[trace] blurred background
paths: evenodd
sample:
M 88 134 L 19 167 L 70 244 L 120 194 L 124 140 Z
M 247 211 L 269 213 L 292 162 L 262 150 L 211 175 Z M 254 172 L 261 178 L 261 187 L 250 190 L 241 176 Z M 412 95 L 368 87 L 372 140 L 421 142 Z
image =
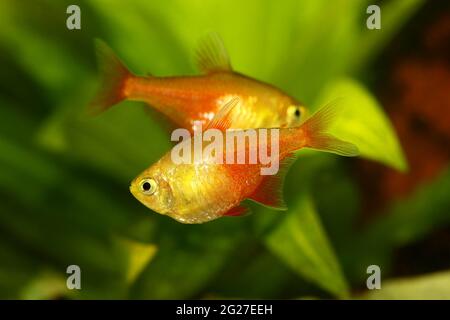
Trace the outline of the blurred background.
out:
M 447 1 L 399 0 L 372 1 L 360 0 L 205 1 L 187 0 L 154 1 L 150 0 L 26 1 L 1 0 L 0 11 L 0 299 L 47 299 L 302 298 L 411 299 L 450 298 L 450 173 L 448 167 L 450 152 L 450 7 Z M 290 210 L 280 213 L 252 204 L 253 215 L 242 217 L 227 217 L 201 225 L 184 225 L 146 209 L 128 192 L 129 181 L 171 148 L 167 126 L 146 112 L 142 103 L 125 102 L 96 117 L 86 117 L 83 113 L 97 86 L 94 38 L 101 38 L 109 44 L 135 73 L 162 76 L 196 74 L 193 58 L 197 40 L 212 30 L 222 35 L 235 70 L 276 85 L 313 109 L 336 97 L 345 97 L 346 112 L 335 128 L 336 134 L 359 145 L 360 157 L 353 160 L 315 152 L 302 152 L 288 175 L 284 192 Z M 381 267 L 382 290 L 366 290 L 367 266 L 377 265 Z M 67 7 L 73 3 L 81 8 L 81 30 L 66 29 Z M 373 3 L 381 7 L 381 30 L 368 30 L 366 8 Z M 67 290 L 67 266 L 78 265 L 81 269 L 81 290 Z

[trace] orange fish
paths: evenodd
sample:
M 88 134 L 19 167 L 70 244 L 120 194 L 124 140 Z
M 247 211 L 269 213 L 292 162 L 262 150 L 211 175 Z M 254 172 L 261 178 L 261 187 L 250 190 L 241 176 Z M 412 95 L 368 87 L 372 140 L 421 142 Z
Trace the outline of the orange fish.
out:
M 199 162 L 183 163 L 174 163 L 172 151 L 168 153 L 132 181 L 130 188 L 131 193 L 142 203 L 149 208 L 161 214 L 169 216 L 183 223 L 203 223 L 224 216 L 242 215 L 247 209 L 240 204 L 244 199 L 250 199 L 270 207 L 281 210 L 286 209 L 282 196 L 282 186 L 285 174 L 293 156 L 293 152 L 302 148 L 311 148 L 346 156 L 356 156 L 359 150 L 352 144 L 342 141 L 327 133 L 330 122 L 333 118 L 335 112 L 334 105 L 327 105 L 308 119 L 300 127 L 278 129 L 277 153 L 279 166 L 278 172 L 274 175 L 262 175 L 260 170 L 268 164 L 259 160 L 253 163 L 248 162 L 243 164 L 231 163 L 226 159 L 226 151 L 224 146 L 221 164 L 213 155 L 204 157 Z M 240 110 L 237 104 L 238 99 L 234 98 L 211 122 L 206 128 L 235 133 L 255 130 L 258 134 L 267 129 L 229 130 L 234 112 Z M 269 154 L 274 151 L 271 144 L 259 143 L 251 147 L 249 142 L 240 147 L 245 149 L 246 159 L 250 159 L 250 153 L 259 154 L 254 148 L 265 148 Z M 182 142 L 189 146 L 195 144 L 196 136 L 204 133 L 197 133 L 194 137 Z
M 274 86 L 259 81 L 233 71 L 226 49 L 218 36 L 213 34 L 203 40 L 197 52 L 198 66 L 204 74 L 197 76 L 157 77 L 151 76 L 137 76 L 131 73 L 106 44 L 100 41 L 97 42 L 97 52 L 102 78 L 102 82 L 99 92 L 90 107 L 93 113 L 98 113 L 124 100 L 143 101 L 173 121 L 177 127 L 187 128 L 191 131 L 195 131 L 194 120 L 206 124 L 214 117 L 224 103 L 235 97 L 240 99 L 239 110 L 233 113 L 234 117 L 231 122 L 231 128 L 242 128 L 292 127 L 299 125 L 305 118 L 306 108 L 296 100 Z

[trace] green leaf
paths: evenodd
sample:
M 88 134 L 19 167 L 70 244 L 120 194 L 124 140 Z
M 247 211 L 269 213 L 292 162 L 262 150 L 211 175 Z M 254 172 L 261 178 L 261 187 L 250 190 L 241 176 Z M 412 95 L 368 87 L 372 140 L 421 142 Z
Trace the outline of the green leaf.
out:
M 135 241 L 123 238 L 119 238 L 118 241 L 125 249 L 128 254 L 128 264 L 126 276 L 126 280 L 130 285 L 137 279 L 143 270 L 153 258 L 157 251 L 157 246 L 153 244 L 149 244 Z
M 450 300 L 450 271 L 446 271 L 418 277 L 392 280 L 382 282 L 381 289 L 368 292 L 361 298 L 379 300 L 377 299 L 388 300 Z
M 298 201 L 286 214 L 286 216 L 280 223 L 266 238 L 266 243 L 270 250 L 301 276 L 313 282 L 322 288 L 339 297 L 344 298 L 348 296 L 348 289 L 346 281 L 343 275 L 336 257 L 322 227 L 314 207 L 310 199 L 306 196 L 301 196 Z
M 339 105 L 340 109 L 339 116 L 331 132 L 340 138 L 353 143 L 358 146 L 361 156 L 380 162 L 401 171 L 407 171 L 407 164 L 402 150 L 394 130 L 390 121 L 377 101 L 364 86 L 351 79 L 344 78 L 334 82 L 324 90 L 320 97 L 318 105 L 323 105 L 339 98 Z

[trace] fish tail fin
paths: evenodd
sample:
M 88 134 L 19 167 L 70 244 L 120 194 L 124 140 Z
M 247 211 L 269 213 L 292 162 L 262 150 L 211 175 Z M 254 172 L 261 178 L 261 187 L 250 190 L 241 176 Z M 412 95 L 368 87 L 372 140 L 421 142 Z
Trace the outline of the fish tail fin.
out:
M 336 103 L 330 103 L 320 109 L 302 124 L 301 129 L 306 138 L 306 147 L 318 150 L 337 154 L 343 156 L 357 156 L 359 153 L 357 146 L 351 143 L 339 139 L 326 132 L 329 130 L 330 126 L 337 115 Z
M 100 81 L 100 85 L 96 95 L 88 107 L 88 112 L 91 114 L 98 114 L 106 110 L 116 104 L 125 99 L 126 95 L 124 89 L 126 79 L 133 76 L 126 66 L 122 63 L 111 48 L 106 43 L 98 39 L 95 41 L 96 53 L 99 66 Z

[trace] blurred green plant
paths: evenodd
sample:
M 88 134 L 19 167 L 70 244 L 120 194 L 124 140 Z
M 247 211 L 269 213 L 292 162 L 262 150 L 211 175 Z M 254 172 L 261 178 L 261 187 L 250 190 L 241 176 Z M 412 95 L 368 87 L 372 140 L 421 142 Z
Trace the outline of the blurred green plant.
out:
M 266 239 L 267 244 L 270 249 L 297 272 L 306 278 L 314 282 L 339 297 L 348 298 L 349 293 L 347 284 L 333 251 L 323 230 L 311 200 L 301 195 L 293 205 L 287 215 L 275 230 L 269 233 Z
M 369 64 L 422 4 L 422 0 L 382 1 L 382 32 L 368 31 L 365 27 L 367 0 L 307 1 L 196 1 L 174 0 L 164 2 L 140 0 L 128 1 L 55 1 L 46 0 L 21 2 L 5 0 L 0 3 L 0 62 L 3 67 L 0 79 L 0 164 L 7 169 L 0 172 L 0 298 L 120 298 L 263 297 L 267 298 L 309 296 L 349 297 L 351 287 L 363 284 L 366 266 L 375 262 L 388 268 L 391 252 L 447 221 L 445 213 L 450 207 L 441 191 L 447 189 L 448 174 L 423 189 L 419 195 L 396 205 L 390 215 L 363 232 L 354 232 L 353 225 L 360 208 L 358 189 L 348 173 L 349 160 L 302 150 L 287 179 L 285 193 L 290 210 L 283 214 L 253 205 L 254 215 L 241 218 L 225 218 L 200 226 L 184 226 L 148 211 L 129 195 L 128 184 L 136 174 L 155 161 L 170 148 L 167 132 L 156 118 L 148 117 L 142 104 L 126 102 L 95 118 L 84 118 L 83 112 L 96 87 L 93 38 L 104 38 L 136 73 L 162 75 L 193 74 L 194 70 L 191 57 L 198 38 L 210 29 L 224 37 L 234 66 L 238 71 L 279 86 L 310 106 L 318 106 L 342 96 L 346 102 L 340 122 L 336 123 L 335 134 L 358 144 L 362 156 L 405 171 L 407 164 L 396 136 L 381 107 L 363 84 Z M 83 271 L 83 290 L 67 292 L 63 287 L 66 266 L 77 263 Z M 70 31 L 65 28 L 65 7 L 78 3 L 82 11 L 82 30 Z
M 394 131 L 388 119 L 374 98 L 367 90 L 358 83 L 349 79 L 338 79 L 329 87 L 325 89 L 320 100 L 322 105 L 329 101 L 342 97 L 342 102 L 337 100 L 338 103 L 342 104 L 339 121 L 334 127 L 331 132 L 343 139 L 353 143 L 358 146 L 361 156 L 378 161 L 401 171 L 406 171 L 407 167 L 406 161 Z
M 401 299 L 408 300 L 421 300 L 425 299 L 432 300 L 446 300 L 450 299 L 450 272 L 442 272 L 425 276 L 387 281 L 381 290 L 374 290 L 367 294 L 364 298 L 372 299 L 385 300 Z

